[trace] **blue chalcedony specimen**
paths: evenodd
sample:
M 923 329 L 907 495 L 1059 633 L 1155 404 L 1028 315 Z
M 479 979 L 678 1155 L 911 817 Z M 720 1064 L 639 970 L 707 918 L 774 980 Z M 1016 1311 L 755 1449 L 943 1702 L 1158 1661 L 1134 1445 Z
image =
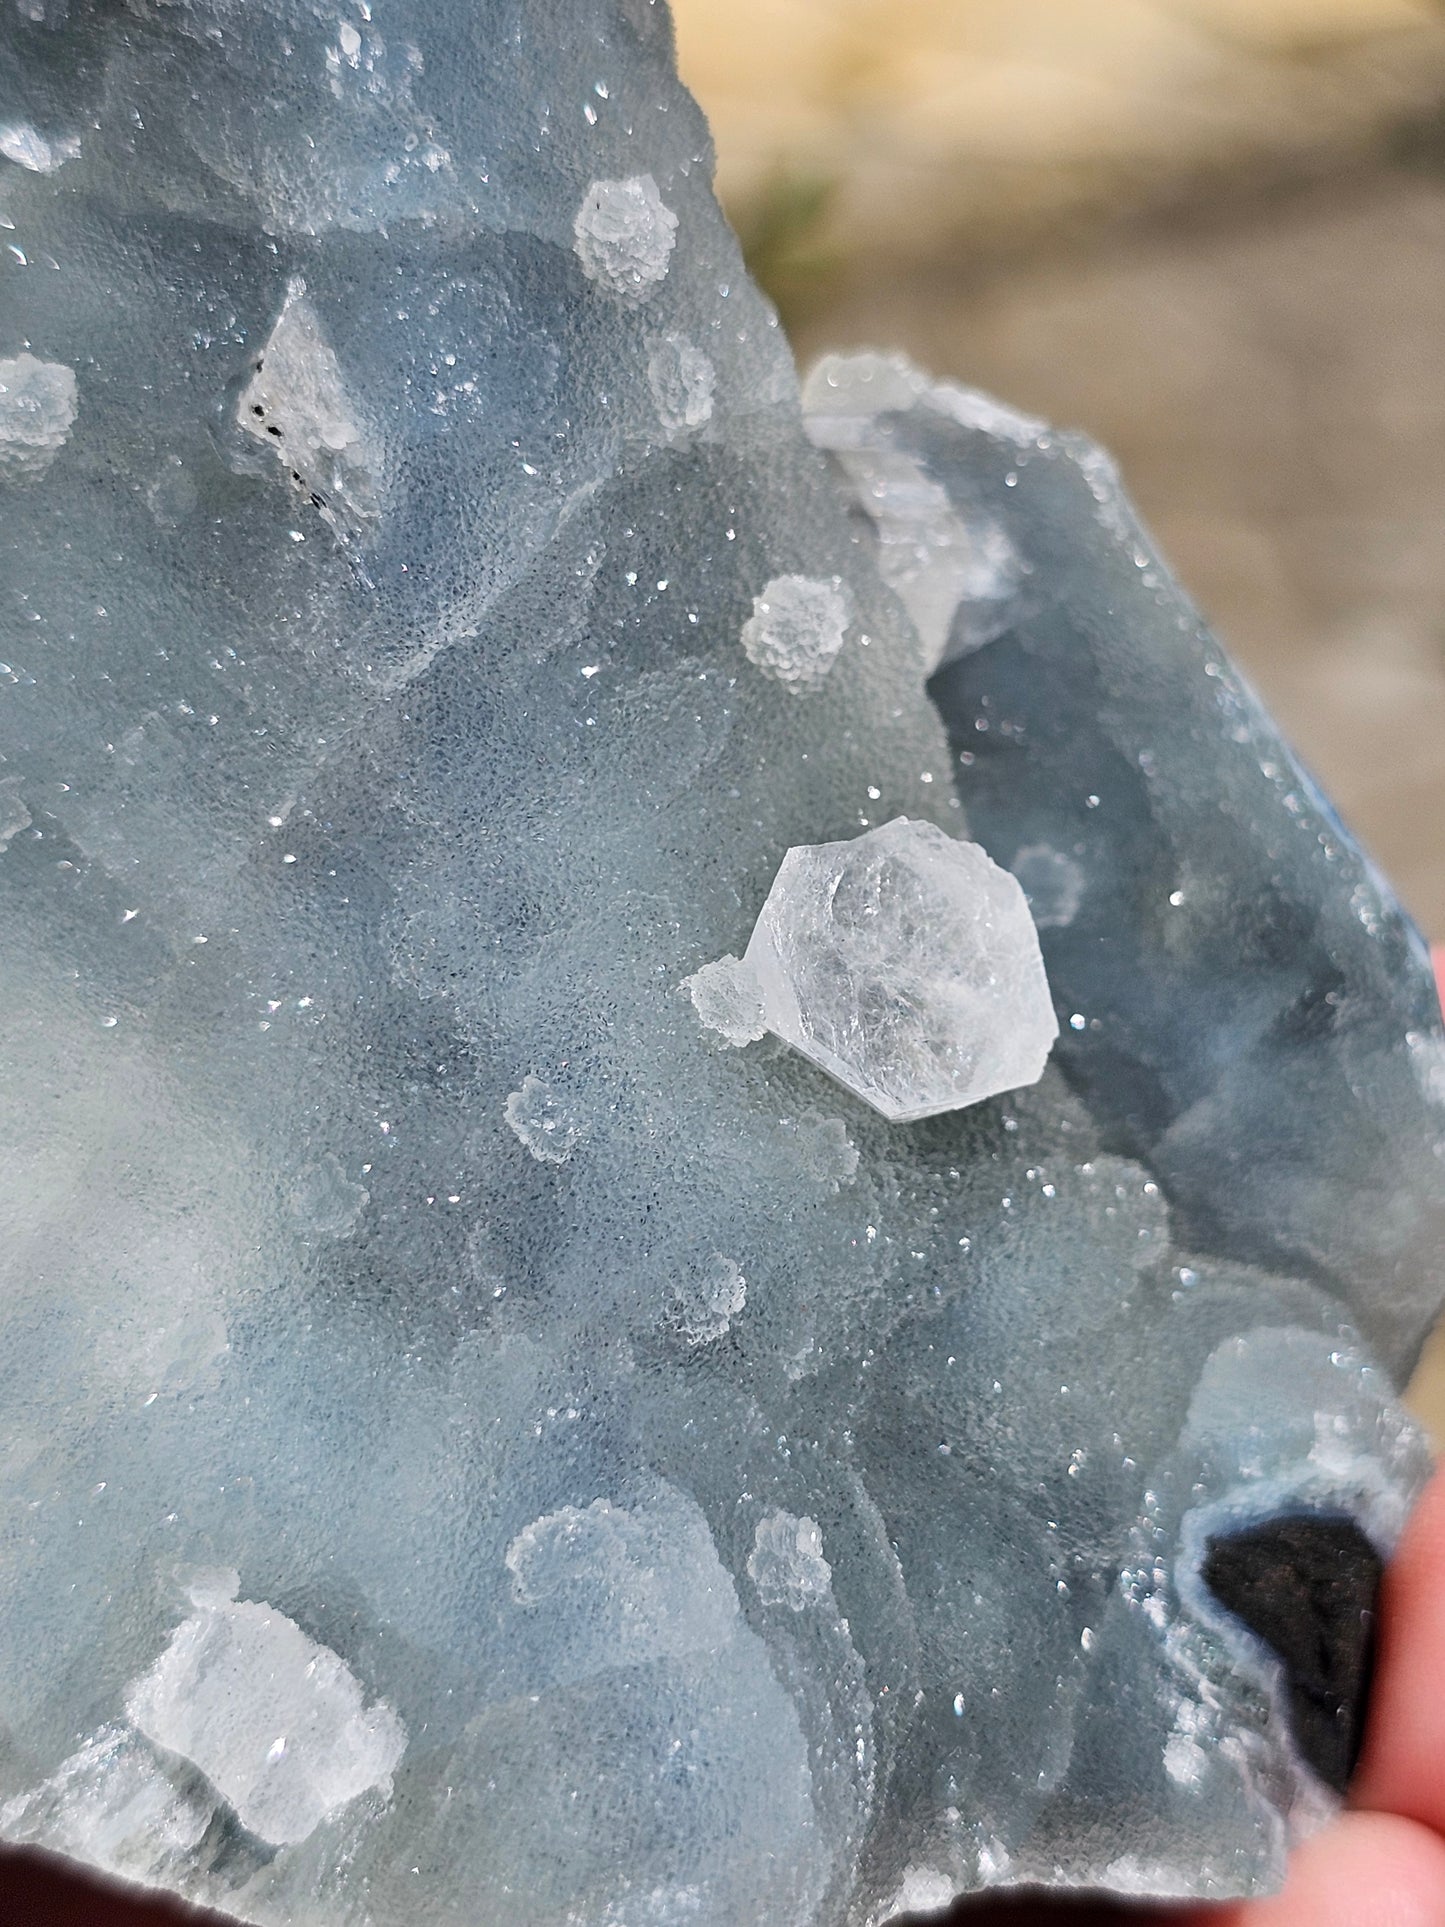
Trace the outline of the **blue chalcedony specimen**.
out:
M 9 0 L 0 13 L 0 1116 L 0 1830 L 273 1927 L 867 1923 L 1007 1881 L 1219 1896 L 1267 1888 L 1349 1770 L 1365 1655 L 1349 1631 L 1427 1466 L 1396 1390 L 1438 1301 L 1445 1047 L 1419 944 L 1168 581 L 1096 451 L 877 356 L 824 364 L 801 403 L 787 350 L 710 195 L 711 150 L 655 0 Z M 1311 1673 L 1278 1603 L 1299 1599 L 1330 1650 Z

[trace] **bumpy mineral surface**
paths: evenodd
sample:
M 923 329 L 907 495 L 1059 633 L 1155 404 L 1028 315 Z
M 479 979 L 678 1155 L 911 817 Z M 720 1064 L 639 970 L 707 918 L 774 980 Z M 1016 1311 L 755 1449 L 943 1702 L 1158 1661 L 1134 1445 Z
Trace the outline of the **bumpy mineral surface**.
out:
M 1427 1464 L 1395 1393 L 1441 1298 L 1445 1043 L 1419 941 L 1169 579 L 1097 449 L 882 357 L 827 362 L 801 398 L 783 341 L 711 199 L 708 134 L 674 76 L 667 14 L 648 0 L 5 0 L 0 6 L 0 1192 L 0 1831 L 274 1927 L 856 1926 L 1018 1880 L 1218 1897 L 1277 1882 L 1290 1839 L 1331 1811 L 1357 1743 L 1372 1588 Z

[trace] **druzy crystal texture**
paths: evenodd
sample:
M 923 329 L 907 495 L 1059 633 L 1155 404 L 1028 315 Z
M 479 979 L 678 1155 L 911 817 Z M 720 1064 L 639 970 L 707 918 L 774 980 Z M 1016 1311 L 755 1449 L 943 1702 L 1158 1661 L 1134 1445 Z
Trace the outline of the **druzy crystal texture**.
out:
M 708 134 L 673 73 L 669 20 L 654 0 L 0 0 L 0 1831 L 272 1927 L 860 1927 L 1002 1882 L 1225 1896 L 1276 1884 L 1291 1841 L 1331 1812 L 1358 1744 L 1374 1586 L 1428 1463 L 1396 1392 L 1441 1301 L 1445 1043 L 1421 944 L 1177 590 L 1095 448 L 880 355 L 827 361 L 805 388 L 711 198 Z

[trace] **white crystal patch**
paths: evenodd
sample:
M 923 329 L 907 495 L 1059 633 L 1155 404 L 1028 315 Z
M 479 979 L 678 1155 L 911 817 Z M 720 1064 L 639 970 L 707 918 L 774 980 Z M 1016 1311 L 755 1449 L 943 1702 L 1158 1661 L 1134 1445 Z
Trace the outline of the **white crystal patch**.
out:
M 1073 858 L 1042 843 L 1020 848 L 1009 868 L 1021 884 L 1037 929 L 1064 928 L 1072 923 L 1082 903 L 1085 886 L 1084 871 Z
M 275 1846 L 303 1841 L 333 1812 L 373 1788 L 389 1796 L 392 1774 L 406 1746 L 405 1730 L 393 1709 L 381 1700 L 365 1706 L 359 1681 L 341 1658 L 267 1604 L 236 1601 L 232 1574 L 215 1586 L 192 1588 L 193 1614 L 180 1625 L 154 1667 L 127 1691 L 126 1710 L 131 1723 L 155 1745 L 187 1758 L 203 1772 L 250 1832 Z
M 1037 936 L 1020 884 L 976 845 L 954 840 L 934 825 L 901 817 L 852 841 L 789 850 L 748 944 L 745 960 L 762 984 L 767 1027 L 892 1121 L 910 1121 L 959 1108 L 1039 1080 L 1058 1030 Z
M 623 300 L 644 301 L 667 276 L 679 218 L 665 205 L 651 173 L 620 180 L 596 180 L 590 185 L 574 220 L 574 249 L 587 277 Z
M 786 1119 L 780 1121 L 780 1132 L 795 1154 L 800 1168 L 808 1178 L 835 1191 L 855 1178 L 860 1162 L 860 1154 L 841 1119 L 811 1115 L 796 1120 Z
M 46 471 L 67 441 L 78 412 L 78 390 L 75 372 L 65 364 L 42 361 L 28 351 L 14 358 L 0 360 L 0 479 L 28 480 Z
M 12 780 L 0 782 L 0 850 L 4 849 L 14 836 L 30 826 L 32 820 L 30 813 L 21 799 L 18 784 Z
M 290 1200 L 292 1214 L 299 1227 L 308 1235 L 329 1239 L 345 1238 L 353 1232 L 369 1199 L 369 1194 L 364 1187 L 348 1179 L 338 1159 L 328 1151 L 319 1161 L 300 1170 L 292 1187 Z
M 739 1265 L 722 1254 L 714 1253 L 690 1276 L 675 1287 L 677 1326 L 684 1341 L 693 1346 L 711 1343 L 725 1335 L 733 1319 L 744 1310 L 747 1298 L 746 1279 Z
M 964 517 L 917 456 L 886 444 L 888 409 L 906 410 L 929 397 L 933 386 L 900 356 L 826 356 L 804 385 L 805 429 L 812 443 L 832 456 L 877 533 L 879 570 L 905 607 L 918 632 L 925 672 L 930 673 L 948 656 L 970 645 L 953 633 L 961 605 L 1004 605 L 1018 592 L 1024 564 L 1003 526 L 985 513 Z
M 738 1614 L 736 1599 L 721 1568 L 705 1522 L 694 1503 L 665 1489 L 651 1502 L 623 1508 L 602 1497 L 583 1507 L 565 1505 L 526 1524 L 504 1553 L 514 1601 L 521 1609 L 545 1614 L 552 1634 L 571 1644 L 570 1662 L 581 1674 L 726 1646 L 734 1635 Z
M 378 514 L 379 457 L 369 444 L 339 362 L 302 278 L 292 277 L 276 321 L 237 404 L 237 420 L 243 431 L 268 448 L 283 466 L 293 486 L 343 538 L 363 534 Z
M 944 1872 L 925 1866 L 907 1866 L 897 1889 L 879 1919 L 879 1924 L 908 1916 L 938 1914 L 952 1906 L 960 1891 L 958 1883 Z
M 0 1806 L 0 1834 L 9 1841 L 42 1843 L 107 1872 L 142 1880 L 162 1881 L 170 1867 L 198 1845 L 213 1817 L 216 1802 L 200 1790 L 179 1791 L 167 1776 L 148 1741 L 120 1722 L 102 1727 L 39 1786 Z
M 753 971 L 735 956 L 725 955 L 684 980 L 681 988 L 687 992 L 701 1024 L 723 1037 L 729 1046 L 739 1048 L 758 1040 L 767 1032 L 762 986 Z
M 800 695 L 816 689 L 825 680 L 842 648 L 850 616 L 849 601 L 840 581 L 789 575 L 771 579 L 753 603 L 753 611 L 742 630 L 741 639 L 746 655 L 761 671 Z
M 80 155 L 81 141 L 70 135 L 51 140 L 27 123 L 7 122 L 0 125 L 0 155 L 32 172 L 49 175 Z
M 680 334 L 669 334 L 653 342 L 648 363 L 649 384 L 661 425 L 672 434 L 703 427 L 712 416 L 716 373 L 712 362 L 701 350 Z
M 568 1160 L 584 1135 L 582 1124 L 564 1101 L 538 1075 L 528 1074 L 517 1091 L 511 1093 L 505 1103 L 505 1116 L 510 1127 L 532 1155 L 540 1161 L 561 1164 Z
M 1018 590 L 1023 564 L 1003 527 L 991 518 L 962 519 L 953 509 L 943 489 L 927 475 L 921 463 L 901 452 L 877 449 L 837 456 L 877 532 L 879 571 L 900 599 L 918 631 L 925 673 L 931 673 L 950 654 L 956 616 L 961 604 L 1004 603 Z
M 798 1613 L 831 1593 L 831 1566 L 823 1555 L 821 1530 L 815 1521 L 780 1509 L 765 1515 L 757 1524 L 753 1548 L 747 1560 L 747 1571 L 763 1604 L 782 1605 Z

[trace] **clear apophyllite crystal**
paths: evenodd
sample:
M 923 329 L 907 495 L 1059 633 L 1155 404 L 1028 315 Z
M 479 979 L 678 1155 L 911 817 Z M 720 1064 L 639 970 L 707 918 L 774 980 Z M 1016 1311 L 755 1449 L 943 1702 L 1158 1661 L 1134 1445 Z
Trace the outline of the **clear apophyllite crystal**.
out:
M 710 196 L 708 134 L 673 74 L 668 18 L 655 0 L 383 0 L 331 15 L 291 0 L 36 4 L 0 9 L 0 1312 L 0 1830 L 278 1927 L 855 1925 L 1007 1880 L 1220 1895 L 1268 1886 L 1347 1770 L 1362 1660 L 1358 1612 L 1300 1628 L 1346 1688 L 1325 1725 L 1298 1720 L 1300 1652 L 1231 1612 L 1214 1576 L 1283 1560 L 1348 1560 L 1353 1601 L 1390 1546 L 1426 1463 L 1394 1392 L 1439 1301 L 1445 1044 L 1422 956 L 1397 909 L 1178 596 L 1097 451 L 889 359 L 828 362 L 799 401 L 785 347 Z M 761 1035 L 785 997 L 800 1050 Z
M 761 989 L 765 1025 L 887 1117 L 903 1123 L 954 1110 L 1039 1080 L 1058 1029 L 1034 926 L 1019 881 L 993 864 L 980 846 L 951 839 L 932 824 L 899 819 L 852 841 L 789 851 L 764 906 L 743 960 Z

